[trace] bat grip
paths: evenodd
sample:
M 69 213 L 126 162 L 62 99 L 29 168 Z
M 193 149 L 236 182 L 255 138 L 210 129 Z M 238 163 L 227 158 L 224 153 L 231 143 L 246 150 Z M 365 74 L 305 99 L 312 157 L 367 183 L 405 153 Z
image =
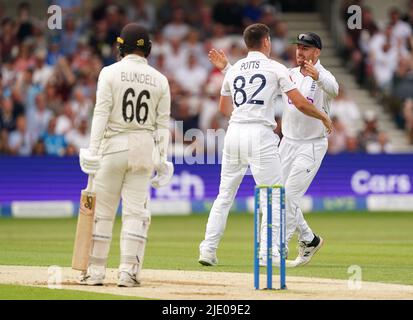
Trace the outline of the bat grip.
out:
M 86 189 L 87 192 L 92 192 L 93 190 L 93 185 L 94 175 L 89 175 L 88 177 L 88 181 Z

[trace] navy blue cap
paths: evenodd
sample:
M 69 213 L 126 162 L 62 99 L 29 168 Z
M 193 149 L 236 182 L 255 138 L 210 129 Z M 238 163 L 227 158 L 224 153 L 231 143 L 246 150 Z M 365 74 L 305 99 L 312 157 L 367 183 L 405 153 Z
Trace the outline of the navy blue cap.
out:
M 307 32 L 309 33 L 302 33 L 298 35 L 296 40 L 292 43 L 297 44 L 301 44 L 306 46 L 315 47 L 319 49 L 322 49 L 322 45 L 321 38 L 316 34 L 312 32 Z

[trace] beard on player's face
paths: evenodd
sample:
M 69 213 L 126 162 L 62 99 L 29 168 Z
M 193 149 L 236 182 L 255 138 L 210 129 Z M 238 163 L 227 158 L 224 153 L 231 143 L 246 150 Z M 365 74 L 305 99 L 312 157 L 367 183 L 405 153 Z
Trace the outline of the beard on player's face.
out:
M 312 60 L 313 62 L 314 63 L 317 59 L 317 53 L 315 48 L 308 47 L 304 46 L 297 46 L 296 53 L 296 61 L 298 66 L 304 66 L 306 61 Z

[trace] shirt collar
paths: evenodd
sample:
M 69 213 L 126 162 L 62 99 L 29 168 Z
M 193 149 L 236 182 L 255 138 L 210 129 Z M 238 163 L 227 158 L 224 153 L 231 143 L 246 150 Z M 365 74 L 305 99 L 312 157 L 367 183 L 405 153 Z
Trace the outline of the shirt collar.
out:
M 136 54 L 129 54 L 122 59 L 123 60 L 130 60 L 143 63 L 147 64 L 148 63 L 146 58 L 143 57 Z
M 266 55 L 259 51 L 249 51 L 247 57 L 256 57 L 269 59 L 268 58 Z

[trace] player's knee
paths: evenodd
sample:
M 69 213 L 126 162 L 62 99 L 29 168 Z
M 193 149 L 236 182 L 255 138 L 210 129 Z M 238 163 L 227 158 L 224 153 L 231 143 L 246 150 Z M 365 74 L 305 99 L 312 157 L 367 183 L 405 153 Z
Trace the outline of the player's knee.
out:
M 151 221 L 150 216 L 146 215 L 128 215 L 123 218 L 122 225 L 122 229 L 121 238 L 124 240 L 129 240 L 142 242 L 146 242 L 147 238 L 147 235 Z
M 218 201 L 223 205 L 231 205 L 233 201 L 234 197 L 234 193 L 229 190 L 225 189 L 221 189 L 219 194 L 217 198 L 217 202 Z
M 294 186 L 287 183 L 285 186 L 285 196 L 287 201 L 292 201 L 298 198 L 299 196 L 299 190 L 297 190 Z
M 95 226 L 92 238 L 94 241 L 105 242 L 110 242 L 112 238 L 112 234 L 113 220 L 111 217 L 99 215 L 96 215 L 95 222 Z

